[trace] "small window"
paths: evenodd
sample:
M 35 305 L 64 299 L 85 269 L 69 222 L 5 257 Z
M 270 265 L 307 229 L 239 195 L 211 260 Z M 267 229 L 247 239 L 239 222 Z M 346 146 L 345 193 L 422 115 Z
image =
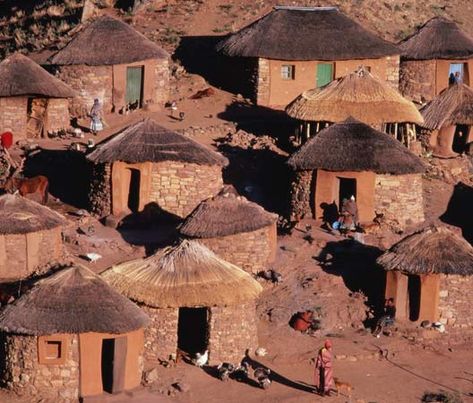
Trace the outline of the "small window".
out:
M 67 340 L 67 335 L 59 335 L 57 336 L 42 336 L 38 338 L 38 356 L 40 364 L 63 364 L 66 358 Z
M 281 68 L 281 75 L 282 79 L 287 80 L 294 80 L 295 76 L 295 66 L 293 65 L 282 65 Z
M 51 359 L 60 359 L 61 357 L 61 353 L 62 345 L 61 341 L 48 340 L 48 341 L 44 342 L 46 343 L 45 350 L 45 356 L 48 360 Z

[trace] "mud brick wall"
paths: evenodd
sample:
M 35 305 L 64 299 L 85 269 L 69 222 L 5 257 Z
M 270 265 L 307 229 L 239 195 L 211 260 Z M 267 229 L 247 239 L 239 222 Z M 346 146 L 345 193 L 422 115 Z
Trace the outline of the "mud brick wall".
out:
M 256 84 L 255 92 L 255 96 L 257 105 L 268 105 L 270 98 L 270 65 L 268 60 L 263 58 L 258 58 L 257 69 L 255 80 L 255 86 Z
M 46 111 L 47 115 L 46 117 L 45 132 L 51 132 L 69 128 L 70 126 L 69 103 L 68 99 L 55 99 L 53 98 L 48 100 L 47 110 Z
M 390 56 L 386 57 L 386 80 L 390 85 L 393 88 L 397 90 L 399 89 L 400 69 L 400 58 L 398 54 L 394 56 Z
M 466 329 L 473 330 L 473 319 L 471 303 L 471 290 L 473 290 L 473 276 L 467 276 L 465 277 L 457 275 L 444 275 L 440 277 L 439 310 L 439 320 L 450 328 L 457 329 Z
M 202 238 L 197 241 L 206 246 L 216 254 L 225 260 L 237 266 L 250 273 L 256 273 L 267 268 L 274 261 L 277 245 L 277 235 L 276 224 L 262 228 L 255 231 L 226 236 L 217 238 Z
M 150 318 L 150 322 L 148 326 L 145 330 L 144 358 L 148 361 L 156 362 L 160 359 L 168 360 L 170 355 L 176 353 L 178 344 L 178 314 L 179 310 L 176 308 L 166 308 L 160 309 L 149 307 L 141 304 L 140 307 Z
M 14 135 L 14 141 L 26 138 L 27 116 L 27 97 L 9 97 L 7 98 L 0 98 L 0 131 L 3 132 L 7 130 L 12 131 Z
M 241 305 L 224 307 L 211 307 L 210 312 L 209 354 L 209 365 L 216 365 L 222 362 L 228 362 L 238 364 L 244 358 L 246 349 L 253 350 L 258 347 L 257 322 L 254 300 Z
M 92 213 L 99 217 L 104 217 L 111 214 L 111 164 L 93 164 L 89 193 L 89 208 Z
M 217 194 L 221 189 L 223 185 L 221 167 L 217 166 L 208 166 L 189 163 L 170 161 L 154 164 L 152 169 L 151 188 L 149 200 L 158 204 L 160 208 L 169 213 L 177 216 L 183 218 L 190 214 L 200 202 Z
M 313 171 L 299 171 L 294 173 L 294 178 L 291 183 L 290 196 L 290 217 L 291 221 L 297 221 L 312 214 L 311 209 L 311 201 L 310 203 L 313 175 Z
M 113 85 L 113 71 L 112 66 L 98 66 L 73 65 L 69 66 L 60 66 L 57 74 L 58 78 L 62 80 L 77 92 L 77 96 L 71 100 L 70 107 L 70 114 L 74 117 L 85 117 L 92 107 L 94 99 L 97 98 L 102 102 L 104 112 L 111 112 L 113 105 L 112 91 Z
M 7 389 L 12 390 L 20 396 L 25 396 L 35 401 L 41 398 L 56 402 L 69 402 L 76 401 L 79 395 L 79 353 L 77 336 L 68 337 L 69 346 L 65 363 L 58 365 L 49 365 L 39 364 L 38 357 L 38 338 L 33 336 L 5 335 L 1 338 L 3 346 L 5 352 L 3 370 L 0 376 Z
M 400 77 L 399 88 L 402 95 L 414 101 L 419 102 L 423 99 L 427 101 L 435 98 L 436 64 L 435 60 L 424 60 L 422 61 L 402 61 L 400 64 Z
M 374 201 L 375 212 L 384 214 L 384 219 L 397 221 L 401 227 L 409 226 L 424 221 L 422 181 L 422 174 L 411 174 L 409 175 L 377 175 L 375 183 L 375 203 Z

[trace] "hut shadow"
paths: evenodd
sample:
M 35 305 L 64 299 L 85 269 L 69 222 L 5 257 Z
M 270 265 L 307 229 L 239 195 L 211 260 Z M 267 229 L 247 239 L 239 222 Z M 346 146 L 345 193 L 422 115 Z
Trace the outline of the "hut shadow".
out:
M 473 188 L 460 181 L 455 186 L 445 212 L 440 216 L 440 220 L 445 223 L 461 228 L 463 237 L 471 244 L 473 244 L 473 217 L 471 214 L 471 206 L 473 206 Z

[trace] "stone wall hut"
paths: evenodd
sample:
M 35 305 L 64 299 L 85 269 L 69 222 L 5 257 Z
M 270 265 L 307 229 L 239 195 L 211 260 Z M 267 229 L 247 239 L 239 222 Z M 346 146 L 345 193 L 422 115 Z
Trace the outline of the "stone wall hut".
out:
M 179 229 L 182 235 L 197 240 L 225 260 L 251 273 L 256 273 L 268 267 L 275 260 L 277 245 L 277 215 L 268 212 L 255 203 L 249 201 L 244 197 L 224 190 L 222 193 L 210 199 L 204 201 L 188 216 Z
M 239 363 L 244 356 L 247 349 L 253 349 L 258 346 L 255 300 L 262 290 L 260 284 L 244 271 L 218 257 L 204 246 L 195 241 L 182 240 L 177 246 L 168 247 L 145 259 L 136 260 L 115 266 L 105 271 L 102 275 L 106 281 L 124 295 L 137 302 L 150 317 L 152 322 L 145 332 L 145 357 L 150 360 L 166 359 L 177 354 L 177 348 L 192 355 L 209 350 L 209 364 L 214 365 L 222 362 Z
M 455 84 L 443 90 L 443 91 L 420 110 L 425 120 L 422 126 L 430 131 L 430 138 L 429 145 L 432 147 L 434 156 L 446 158 L 453 157 L 468 150 L 468 146 L 473 140 L 473 90 L 464 84 Z
M 191 139 L 161 126 L 151 119 L 144 119 L 128 127 L 100 144 L 87 158 L 95 164 L 90 193 L 91 210 L 97 215 L 102 217 L 111 214 L 119 216 L 125 213 L 142 211 L 147 206 L 151 204 L 168 214 L 181 218 L 186 217 L 202 201 L 218 193 L 223 186 L 222 169 L 229 161 L 222 155 Z
M 64 262 L 65 254 L 65 249 L 62 239 L 62 230 L 68 221 L 57 213 L 46 207 L 18 195 L 6 194 L 0 197 L 0 282 L 10 282 L 25 278 L 37 272 L 42 272 L 56 264 Z
M 399 76 L 399 51 L 396 46 L 380 38 L 340 12 L 334 7 L 309 7 L 277 6 L 271 12 L 221 41 L 216 49 L 225 55 L 235 58 L 244 58 L 253 65 L 254 99 L 258 105 L 282 108 L 304 91 L 311 88 L 324 86 L 336 78 L 344 76 L 361 65 L 368 66 L 373 74 L 397 89 Z
M 68 108 L 69 104 L 68 98 L 72 98 L 76 95 L 71 88 L 49 73 L 26 56 L 17 53 L 5 59 L 0 64 L 0 132 L 10 131 L 15 135 L 15 140 L 38 136 L 70 127 L 70 120 Z
M 142 369 L 143 329 L 149 318 L 134 304 L 111 288 L 98 276 L 84 267 L 77 266 L 64 269 L 39 282 L 13 303 L 6 306 L 0 315 L 0 328 L 2 335 L 3 364 L 0 377 L 6 387 L 21 395 L 53 401 L 71 401 L 84 397 L 133 389 L 140 385 Z
M 386 271 L 386 298 L 394 298 L 396 309 L 396 318 L 414 321 L 439 321 L 454 328 L 462 329 L 467 328 L 473 328 L 473 318 L 471 314 L 471 290 L 473 286 L 473 249 L 468 242 L 445 227 L 433 226 L 408 236 L 394 245 L 378 258 L 378 262 Z
M 293 118 L 298 120 L 300 124 L 297 130 L 296 136 L 301 144 L 330 124 L 343 121 L 350 117 L 352 117 L 390 134 L 402 141 L 405 145 L 409 146 L 411 142 L 416 140 L 415 125 L 423 122 L 422 117 L 414 104 L 401 96 L 399 92 L 384 81 L 374 77 L 365 67 L 361 67 L 355 71 L 335 80 L 323 88 L 317 88 L 303 92 L 286 107 L 286 113 Z
M 473 81 L 473 39 L 460 29 L 457 24 L 442 17 L 435 17 L 423 25 L 412 35 L 398 45 L 402 51 L 401 59 L 400 90 L 403 95 L 417 102 L 430 101 L 444 89 L 448 87 L 450 74 L 458 72 L 461 80 L 464 84 L 471 85 Z
M 92 106 L 95 98 L 100 99 L 105 112 L 120 111 L 130 104 L 140 107 L 145 106 L 159 105 L 168 100 L 169 88 L 169 55 L 161 48 L 124 22 L 108 16 L 101 16 L 88 25 L 75 35 L 69 43 L 50 58 L 50 63 L 57 67 L 57 75 L 79 93 L 72 105 L 71 111 L 74 116 L 85 116 Z
M 392 137 L 356 120 L 349 119 L 344 122 L 335 124 L 323 130 L 305 144 L 289 158 L 288 163 L 297 172 L 292 187 L 292 217 L 297 220 L 306 215 L 311 215 L 316 219 L 333 219 L 326 216 L 329 212 L 338 210 L 344 198 L 356 197 L 360 223 L 371 222 L 375 217 L 375 213 L 383 213 L 386 220 L 396 222 L 401 228 L 424 221 L 422 182 L 422 174 L 425 170 L 425 165 L 420 159 Z

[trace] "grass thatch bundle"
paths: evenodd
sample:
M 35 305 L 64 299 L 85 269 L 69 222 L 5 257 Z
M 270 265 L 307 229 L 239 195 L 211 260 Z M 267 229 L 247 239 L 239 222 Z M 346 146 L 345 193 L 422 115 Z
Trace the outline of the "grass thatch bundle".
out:
M 229 56 L 250 57 L 258 57 L 283 60 L 325 60 L 329 61 L 340 60 L 381 58 L 390 55 L 397 55 L 401 53 L 395 45 L 382 39 L 343 14 L 333 7 L 302 7 L 280 6 L 261 18 L 221 41 L 217 46 L 218 50 Z
M 415 105 L 406 99 L 397 91 L 389 86 L 386 82 L 374 77 L 366 68 L 362 67 L 357 70 L 343 77 L 333 81 L 324 87 L 310 90 L 304 92 L 286 107 L 286 113 L 293 118 L 306 121 L 342 122 L 350 116 L 368 124 L 396 123 L 422 123 L 423 119 Z
M 112 65 L 128 63 L 150 59 L 165 59 L 169 57 L 168 53 L 143 35 L 127 24 L 117 19 L 107 16 L 102 16 L 95 20 L 74 36 L 72 40 L 63 48 L 50 58 L 50 63 L 58 65 L 77 65 L 81 64 L 90 65 Z
M 446 19 L 442 17 L 434 17 L 418 29 L 415 33 L 404 40 L 399 45 L 403 58 L 410 60 L 451 59 L 465 59 L 473 57 L 473 39 L 459 28 L 455 22 Z
M 332 171 L 370 171 L 380 174 L 401 174 L 423 173 L 426 167 L 420 158 L 415 155 L 393 137 L 377 130 L 368 125 L 350 118 L 343 122 L 332 125 L 320 132 L 306 143 L 289 158 L 288 163 L 294 170 L 307 170 L 322 169 Z
M 213 165 L 226 166 L 229 162 L 224 156 L 199 143 L 194 140 L 165 128 L 161 126 L 152 119 L 147 118 L 143 120 L 131 125 L 112 137 L 106 140 L 102 143 L 91 153 L 86 157 L 94 163 L 109 163 L 117 161 L 132 163 L 151 162 L 176 161 L 199 164 L 200 165 Z
M 432 226 L 404 238 L 379 257 L 377 261 L 385 270 L 396 270 L 410 274 L 419 274 L 440 273 L 466 276 L 467 275 L 473 275 L 473 248 L 468 242 L 445 227 Z
M 16 195 L 5 194 L 0 197 L 0 234 L 23 234 L 46 230 L 65 225 L 67 224 L 67 220 L 59 214 L 49 208 L 29 199 Z
M 256 298 L 262 290 L 261 285 L 248 274 L 236 266 L 221 259 L 204 246 L 195 241 L 182 240 L 179 245 L 162 249 L 155 254 L 145 259 L 140 259 L 115 266 L 102 273 L 103 278 L 113 287 L 126 296 L 136 301 L 155 308 L 201 307 L 220 306 L 240 304 Z
M 130 332 L 146 326 L 148 322 L 148 317 L 139 307 L 114 290 L 96 274 L 83 266 L 75 266 L 62 270 L 39 282 L 11 305 L 7 306 L 0 315 L 0 329 L 6 332 L 30 335 L 48 335 L 60 333 L 75 334 L 91 332 L 116 334 Z
M 244 197 L 230 192 L 224 191 L 218 195 L 202 202 L 188 217 L 180 227 L 180 233 L 189 237 L 202 238 L 208 238 L 224 236 L 254 231 L 272 224 L 277 221 L 278 215 L 267 212 L 264 208 L 253 202 L 249 201 Z
M 0 97 L 7 97 L 33 95 L 38 96 L 54 98 L 70 98 L 76 95 L 72 89 L 64 83 L 49 73 L 29 58 L 19 53 L 17 53 L 5 59 L 0 64 Z
M 437 130 L 443 127 L 453 125 L 473 125 L 473 90 L 468 86 L 464 84 L 454 84 L 445 89 L 431 101 L 424 106 L 421 110 L 424 120 L 423 127 L 433 130 Z

